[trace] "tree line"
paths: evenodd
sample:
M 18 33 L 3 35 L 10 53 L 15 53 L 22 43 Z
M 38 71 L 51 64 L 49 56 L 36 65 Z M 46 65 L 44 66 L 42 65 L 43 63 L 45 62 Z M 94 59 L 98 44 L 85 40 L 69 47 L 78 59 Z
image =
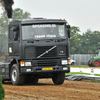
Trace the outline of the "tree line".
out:
M 86 30 L 86 32 L 80 34 L 81 31 L 80 31 L 79 27 L 73 26 L 71 28 L 71 37 L 69 41 L 70 41 L 70 48 L 71 52 L 70 50 L 71 54 L 95 54 L 97 50 L 100 50 L 100 32 L 98 31 L 92 31 L 89 29 Z
M 98 50 L 100 49 L 99 44 L 100 46 L 100 32 L 98 31 L 92 31 L 89 29 L 85 30 L 87 31 L 83 33 L 81 33 L 80 28 L 75 26 L 71 26 L 71 36 L 69 40 L 70 44 L 70 53 L 73 54 L 93 54 Z M 7 46 L 8 42 L 7 44 L 8 38 L 8 24 L 7 15 L 6 17 L 5 13 L 1 13 L 0 22 L 0 50 L 1 52 L 1 48 L 2 46 L 2 51 L 5 52 L 7 52 Z M 13 10 L 13 14 L 12 19 L 29 19 L 31 15 L 30 13 L 25 11 L 25 12 L 21 9 L 19 8 L 17 8 Z

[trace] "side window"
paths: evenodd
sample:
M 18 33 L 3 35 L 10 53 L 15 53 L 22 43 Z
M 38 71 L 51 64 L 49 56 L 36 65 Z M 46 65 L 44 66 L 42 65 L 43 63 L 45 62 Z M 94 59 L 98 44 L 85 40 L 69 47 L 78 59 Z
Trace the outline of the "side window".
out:
M 11 26 L 13 27 L 9 27 L 9 39 L 12 40 L 16 41 L 19 40 L 19 27 L 17 26 Z
M 12 40 L 13 40 L 13 31 L 12 27 L 9 27 L 9 39 Z

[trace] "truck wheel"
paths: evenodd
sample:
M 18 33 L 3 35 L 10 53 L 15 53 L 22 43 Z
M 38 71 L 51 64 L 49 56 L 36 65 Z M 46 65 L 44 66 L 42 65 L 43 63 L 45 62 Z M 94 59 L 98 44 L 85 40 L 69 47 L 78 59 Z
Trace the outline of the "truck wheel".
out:
M 96 67 L 100 66 L 100 61 L 99 60 L 95 60 L 94 63 L 95 68 Z
M 11 69 L 11 80 L 13 85 L 20 85 L 24 83 L 24 79 L 25 79 L 24 75 L 19 75 L 19 73 L 18 69 L 17 64 L 14 64 Z
M 54 84 L 59 85 L 59 84 L 63 84 L 63 83 L 65 79 L 65 73 L 57 73 L 53 75 L 52 79 L 54 83 Z

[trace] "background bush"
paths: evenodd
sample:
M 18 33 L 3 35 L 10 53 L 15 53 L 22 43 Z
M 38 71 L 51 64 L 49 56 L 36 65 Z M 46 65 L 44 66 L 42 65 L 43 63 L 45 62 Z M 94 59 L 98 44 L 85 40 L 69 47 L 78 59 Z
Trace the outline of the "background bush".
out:
M 5 93 L 2 83 L 1 74 L 0 77 L 0 100 L 4 99 L 5 95 Z

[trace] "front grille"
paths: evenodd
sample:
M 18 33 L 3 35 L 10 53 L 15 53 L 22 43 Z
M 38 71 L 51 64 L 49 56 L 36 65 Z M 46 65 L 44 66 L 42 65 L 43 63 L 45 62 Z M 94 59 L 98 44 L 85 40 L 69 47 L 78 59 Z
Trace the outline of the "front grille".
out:
M 44 46 L 42 47 L 36 47 L 36 53 L 37 57 L 44 53 L 53 47 L 54 46 Z M 57 48 L 56 47 L 47 53 L 41 56 L 41 58 L 50 57 L 57 57 Z
M 25 46 L 25 53 L 24 57 L 27 59 L 31 59 L 35 57 L 36 55 L 35 56 L 36 52 L 35 48 L 31 46 L 27 46 L 26 48 Z
M 46 60 L 39 60 L 35 62 L 35 65 L 41 67 L 42 66 L 46 67 L 49 66 L 53 66 L 60 65 L 60 60 L 58 59 L 50 59 Z

